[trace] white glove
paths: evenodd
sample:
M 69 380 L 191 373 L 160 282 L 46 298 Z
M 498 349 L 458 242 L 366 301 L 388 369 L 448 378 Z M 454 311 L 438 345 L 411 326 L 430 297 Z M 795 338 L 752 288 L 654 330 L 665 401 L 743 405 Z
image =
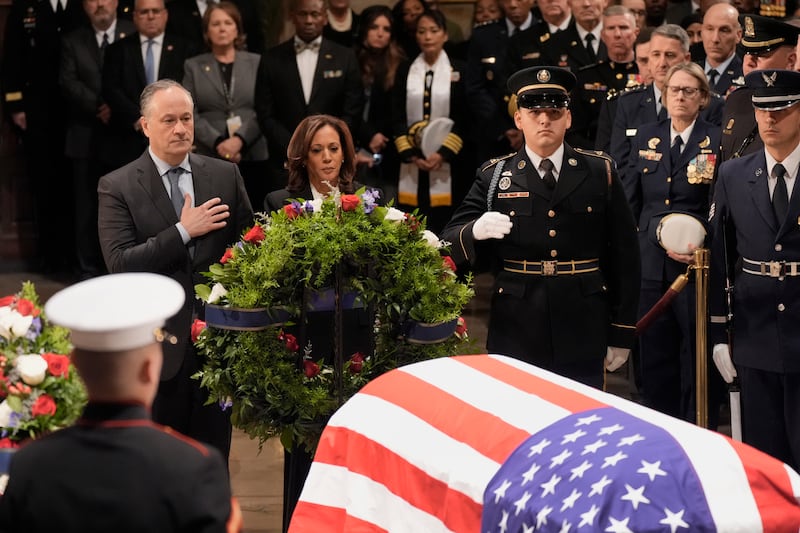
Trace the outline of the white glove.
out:
M 713 346 L 712 358 L 719 372 L 726 383 L 731 383 L 737 375 L 737 372 L 733 364 L 728 344 L 717 344 Z
M 626 348 L 615 347 L 609 346 L 607 349 L 606 362 L 605 366 L 608 371 L 613 372 L 619 368 L 628 360 L 631 350 Z
M 472 229 L 474 238 L 479 241 L 492 238 L 497 239 L 502 239 L 505 235 L 509 234 L 512 227 L 512 223 L 509 216 L 502 213 L 489 211 L 483 214 L 473 225 Z

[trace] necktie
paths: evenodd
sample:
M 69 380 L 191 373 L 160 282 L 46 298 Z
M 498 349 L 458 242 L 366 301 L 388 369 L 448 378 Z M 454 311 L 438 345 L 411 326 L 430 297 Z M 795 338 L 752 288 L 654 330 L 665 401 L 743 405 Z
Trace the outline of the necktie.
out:
M 774 165 L 773 173 L 777 179 L 772 199 L 773 209 L 779 226 L 782 224 L 786 217 L 788 209 L 788 195 L 786 183 L 784 177 L 786 173 L 785 167 L 781 163 Z
M 596 56 L 593 44 L 595 37 L 592 33 L 588 33 L 585 37 L 586 47 L 587 53 L 591 62 L 593 63 L 596 62 Z
M 712 68 L 707 73 L 709 84 L 712 89 L 715 89 L 716 82 L 719 75 L 719 73 L 716 69 Z
M 556 180 L 553 173 L 554 165 L 549 159 L 543 159 L 540 164 L 540 169 L 544 171 L 544 174 L 542 175 L 542 179 L 547 188 L 552 191 L 556 185 Z
M 663 104 L 660 105 L 660 110 L 658 111 L 657 118 L 659 121 L 664 120 L 668 118 L 667 110 Z
M 170 186 L 170 195 L 172 204 L 179 219 L 182 211 L 184 200 L 183 194 L 179 188 L 179 179 L 183 171 L 179 166 L 175 168 L 171 168 L 167 173 Z
M 319 50 L 320 45 L 320 41 L 313 41 L 308 43 L 298 40 L 294 40 L 294 46 L 296 54 L 298 54 L 306 50 L 314 52 Z
M 148 38 L 147 42 L 147 46 L 145 58 L 145 70 L 146 80 L 148 85 L 156 81 L 155 64 L 154 53 L 153 48 L 154 40 Z
M 515 26 L 512 31 L 510 35 L 511 36 L 517 35 L 518 34 L 520 30 L 519 26 Z
M 670 150 L 670 155 L 672 167 L 675 168 L 681 153 L 681 147 L 683 143 L 683 138 L 679 134 L 674 140 L 672 146 Z
M 99 51 L 100 51 L 100 62 L 101 66 L 103 65 L 104 61 L 104 55 L 107 48 L 109 44 L 108 34 L 104 32 L 103 36 Z

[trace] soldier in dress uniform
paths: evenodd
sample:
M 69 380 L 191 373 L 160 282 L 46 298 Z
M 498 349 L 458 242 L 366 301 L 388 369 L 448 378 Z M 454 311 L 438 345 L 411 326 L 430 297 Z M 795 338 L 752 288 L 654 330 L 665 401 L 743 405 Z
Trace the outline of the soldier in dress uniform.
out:
M 743 36 L 741 44 L 745 51 L 744 72 L 746 74 L 753 70 L 772 69 L 780 69 L 793 70 L 797 55 L 795 48 L 800 34 L 800 28 L 771 18 L 754 15 L 745 15 L 738 17 L 743 28 Z M 761 151 L 764 147 L 758 132 L 751 100 L 753 87 L 744 86 L 737 89 L 728 96 L 723 111 L 721 144 L 723 161 Z
M 164 276 L 148 273 L 131 273 L 98 277 L 64 289 L 49 300 L 44 310 L 52 323 L 69 328 L 74 349 L 71 358 L 88 390 L 89 402 L 77 424 L 24 445 L 12 458 L 7 488 L 0 502 L 0 530 L 7 532 L 139 532 L 146 531 L 223 533 L 233 509 L 227 469 L 219 452 L 152 421 L 149 410 L 158 387 L 162 358 L 161 341 L 170 336 L 161 330 L 167 318 L 179 311 L 185 301 L 182 285 Z
M 710 338 L 714 344 L 713 359 L 724 379 L 730 383 L 737 375 L 740 382 L 744 441 L 797 469 L 800 465 L 800 328 L 796 327 L 800 319 L 800 193 L 797 182 L 800 165 L 800 72 L 768 69 L 751 72 L 746 77 L 746 86 L 753 88 L 752 103 L 764 150 L 724 162 L 719 169 L 711 213 L 711 224 L 714 237 L 711 250 L 710 307 Z M 732 273 L 732 310 L 726 306 L 726 274 Z M 731 310 L 730 340 L 725 327 Z
M 443 232 L 443 238 L 451 242 L 452 258 L 461 266 L 489 265 L 496 278 L 492 296 L 487 346 L 490 352 L 508 355 L 597 387 L 602 384 L 604 360 L 606 368 L 613 371 L 625 362 L 633 344 L 640 269 L 635 224 L 612 161 L 604 153 L 574 149 L 564 142 L 564 135 L 570 124 L 569 93 L 575 86 L 574 74 L 556 67 L 532 67 L 513 74 L 507 82 L 519 105 L 514 115 L 516 125 L 524 132 L 525 149 L 503 158 L 490 160 L 479 169 L 473 187 Z

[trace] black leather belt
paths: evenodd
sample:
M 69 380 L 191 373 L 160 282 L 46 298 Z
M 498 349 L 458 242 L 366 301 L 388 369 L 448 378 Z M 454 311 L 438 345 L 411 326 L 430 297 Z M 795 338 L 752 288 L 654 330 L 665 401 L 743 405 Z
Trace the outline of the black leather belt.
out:
M 551 261 L 537 261 L 515 260 L 506 259 L 504 262 L 504 270 L 510 272 L 533 275 L 549 276 L 564 275 L 572 275 L 593 272 L 599 270 L 599 259 L 560 261 L 553 260 Z
M 800 262 L 792 261 L 754 261 L 743 257 L 743 265 L 742 270 L 747 273 L 751 274 L 776 278 L 781 278 L 787 276 L 800 276 Z

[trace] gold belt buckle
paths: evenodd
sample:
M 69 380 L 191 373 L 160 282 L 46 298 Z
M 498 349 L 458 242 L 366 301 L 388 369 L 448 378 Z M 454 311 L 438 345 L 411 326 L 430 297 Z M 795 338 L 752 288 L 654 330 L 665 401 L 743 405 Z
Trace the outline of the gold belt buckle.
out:
M 557 275 L 557 260 L 551 260 L 549 261 L 542 261 L 542 276 L 553 276 Z
M 782 274 L 784 262 L 773 261 L 769 263 L 769 273 L 770 277 L 780 277 L 784 274 Z

